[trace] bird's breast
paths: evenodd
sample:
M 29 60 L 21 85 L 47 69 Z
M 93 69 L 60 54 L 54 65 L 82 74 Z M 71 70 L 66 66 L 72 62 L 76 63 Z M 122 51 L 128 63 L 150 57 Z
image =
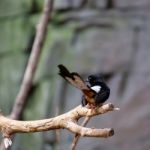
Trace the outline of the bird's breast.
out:
M 90 88 L 95 91 L 97 93 L 99 93 L 101 89 L 101 86 L 97 85 L 93 86 Z

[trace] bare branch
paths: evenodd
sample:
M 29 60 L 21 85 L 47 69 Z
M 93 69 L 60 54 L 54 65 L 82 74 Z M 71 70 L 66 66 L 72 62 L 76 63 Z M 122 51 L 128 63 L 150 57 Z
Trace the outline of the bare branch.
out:
M 36 34 L 31 53 L 26 70 L 24 76 L 20 90 L 17 96 L 14 104 L 13 109 L 10 116 L 13 119 L 19 119 L 21 115 L 25 104 L 27 99 L 28 94 L 31 88 L 33 80 L 40 56 L 42 47 L 46 36 L 47 28 L 51 13 L 52 10 L 53 0 L 45 0 L 44 8 L 43 13 L 38 25 L 37 24 L 37 29 Z
M 73 141 L 71 145 L 71 150 L 75 150 L 75 148 L 80 137 L 80 134 L 75 134 Z M 87 117 L 86 117 L 81 125 L 81 126 L 85 127 L 89 121 L 91 117 L 89 114 L 89 117 L 87 113 Z M 113 109 L 113 105 L 111 104 L 110 103 L 108 108 L 108 106 L 105 106 L 105 109 L 101 110 L 100 111 L 101 107 L 99 107 L 98 111 L 105 113 L 104 111 L 107 111 L 109 107 Z M 94 112 L 95 114 L 97 110 L 92 110 L 92 115 Z M 114 108 L 114 110 L 119 110 L 119 108 Z
M 0 129 L 2 133 L 4 138 L 8 138 L 9 139 L 11 136 L 12 135 L 16 133 L 23 133 L 38 132 L 51 130 L 58 129 L 66 129 L 76 134 L 78 134 L 82 136 L 95 137 L 108 137 L 113 135 L 114 134 L 114 130 L 110 128 L 103 129 L 99 129 L 87 128 L 77 125 L 77 120 L 81 118 L 82 117 L 88 117 L 86 116 L 92 117 L 97 115 L 102 114 L 107 112 L 116 110 L 113 105 L 109 103 L 101 106 L 100 107 L 93 110 L 94 109 L 89 109 L 80 105 L 75 108 L 72 110 L 66 113 L 56 117 L 47 119 L 32 121 L 19 121 L 11 119 L 6 117 L 1 114 L 0 117 Z M 8 140 L 7 141 L 8 145 L 10 145 L 10 140 L 8 144 Z
M 75 150 L 75 148 L 80 137 L 80 135 L 79 134 L 75 134 L 73 141 L 71 145 L 71 150 Z M 86 117 L 81 125 L 81 126 L 85 127 L 89 121 L 91 117 Z
M 114 130 L 110 128 L 100 129 L 87 128 L 82 126 L 80 126 L 75 123 L 71 121 L 68 121 L 67 126 L 65 126 L 65 128 L 72 132 L 76 134 L 78 134 L 82 136 L 93 137 L 105 137 L 105 138 L 113 135 L 114 134 Z

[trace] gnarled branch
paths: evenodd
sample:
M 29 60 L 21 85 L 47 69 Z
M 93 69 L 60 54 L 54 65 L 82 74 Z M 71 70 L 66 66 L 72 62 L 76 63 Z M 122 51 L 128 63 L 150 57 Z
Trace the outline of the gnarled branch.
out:
M 6 147 L 12 144 L 11 143 L 10 136 L 16 133 L 23 133 L 38 132 L 51 130 L 58 129 L 66 129 L 74 133 L 74 134 L 78 134 L 82 136 L 95 137 L 108 137 L 113 135 L 114 134 L 114 130 L 111 128 L 100 129 L 86 128 L 81 126 L 77 124 L 77 121 L 82 117 L 88 117 L 86 116 L 92 117 L 101 114 L 111 111 L 117 110 L 117 108 L 114 108 L 114 105 L 110 103 L 109 104 L 105 104 L 95 109 L 91 109 L 84 107 L 83 107 L 80 105 L 75 108 L 72 110 L 66 113 L 56 117 L 47 119 L 32 121 L 19 121 L 8 118 L 1 114 L 0 115 L 0 129 L 2 133 L 5 140 L 5 145 Z M 8 145 L 6 145 L 7 142 Z

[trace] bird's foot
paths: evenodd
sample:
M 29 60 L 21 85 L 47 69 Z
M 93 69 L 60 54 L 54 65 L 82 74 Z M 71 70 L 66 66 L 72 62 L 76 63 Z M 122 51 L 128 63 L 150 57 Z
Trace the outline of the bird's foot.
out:
M 96 109 L 97 107 L 93 104 L 88 104 L 85 106 L 89 109 Z

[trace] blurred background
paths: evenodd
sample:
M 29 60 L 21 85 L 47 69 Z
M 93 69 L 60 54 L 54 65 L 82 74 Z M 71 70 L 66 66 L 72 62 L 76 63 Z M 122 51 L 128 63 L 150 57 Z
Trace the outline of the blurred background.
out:
M 99 128 L 110 127 L 114 128 L 116 134 L 112 137 L 107 139 L 95 138 L 81 138 L 77 146 L 78 150 L 84 149 L 89 150 L 146 150 L 150 149 L 150 60 L 150 0 L 59 0 L 55 0 L 52 19 L 48 27 L 48 31 L 34 80 L 34 84 L 29 94 L 28 100 L 21 120 L 33 120 L 51 117 L 68 111 L 81 103 L 81 92 L 68 84 L 57 74 L 58 70 L 57 65 L 61 63 L 68 67 L 72 71 L 76 71 L 86 78 L 89 74 L 96 73 L 102 73 L 111 90 L 111 94 L 108 101 L 114 104 L 121 109 L 119 112 L 112 112 L 91 119 L 88 125 L 90 127 L 95 127 Z M 21 84 L 22 79 L 31 50 L 35 35 L 35 27 L 40 18 L 44 2 L 40 0 L 0 0 L 0 108 L 5 115 L 9 115 L 12 109 L 13 104 Z M 15 150 L 64 150 L 69 149 L 74 134 L 62 129 L 59 133 L 54 131 L 30 134 L 17 134 L 12 149 Z

